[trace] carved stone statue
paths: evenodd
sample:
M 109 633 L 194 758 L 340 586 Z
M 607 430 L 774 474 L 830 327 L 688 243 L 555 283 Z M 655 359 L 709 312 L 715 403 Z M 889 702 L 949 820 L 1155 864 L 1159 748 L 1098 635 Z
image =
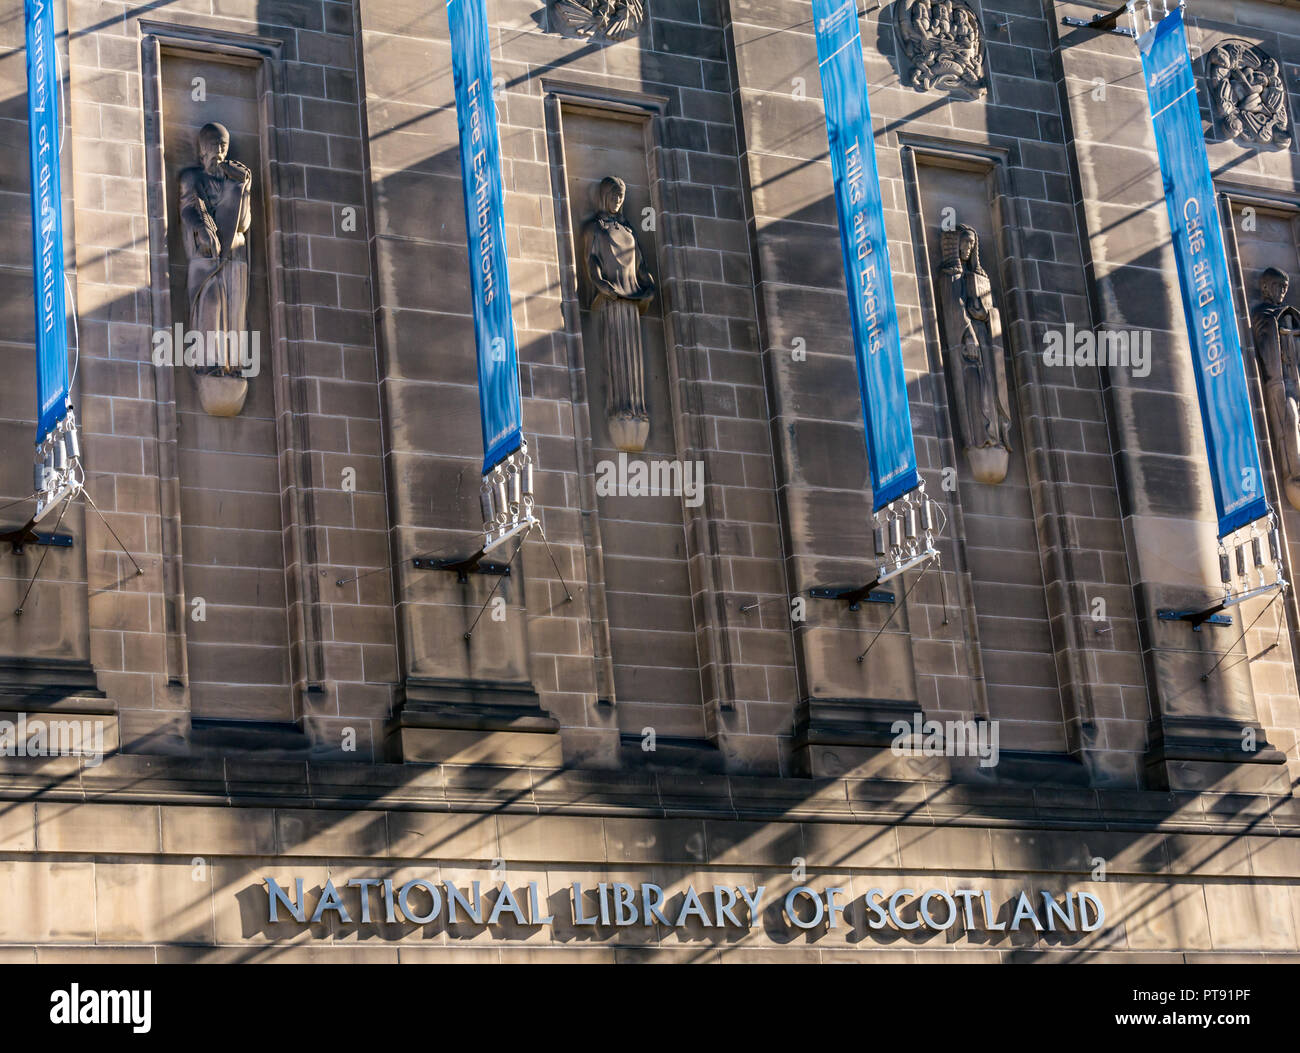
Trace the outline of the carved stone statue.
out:
M 990 279 L 979 263 L 977 231 L 966 225 L 959 225 L 955 230 L 943 232 L 941 243 L 943 260 L 936 282 L 944 345 L 944 362 L 953 387 L 958 438 L 964 449 L 974 477 L 981 483 L 998 484 L 1006 478 L 1009 461 L 1011 424 L 1000 315 L 993 301 Z
M 918 90 L 958 91 L 977 96 L 984 94 L 984 43 L 982 30 L 975 12 L 962 0 L 894 0 L 893 14 L 898 40 L 912 67 L 906 81 Z
M 605 355 L 607 388 L 606 409 L 610 436 L 616 447 L 627 452 L 643 451 L 649 432 L 649 416 L 646 399 L 640 318 L 655 296 L 656 288 L 632 229 L 621 214 L 627 187 L 621 179 L 608 175 L 595 189 L 597 211 L 583 227 L 583 246 L 586 268 L 593 292 L 591 307 Z
M 612 42 L 621 41 L 636 34 L 644 23 L 645 12 L 643 0 L 553 0 L 552 9 L 562 26 L 577 36 L 602 39 Z
M 1289 502 L 1300 511 L 1300 311 L 1284 302 L 1289 288 L 1289 276 L 1278 268 L 1268 267 L 1260 278 L 1261 302 L 1252 313 L 1252 331 L 1264 393 L 1264 398 L 1279 474 Z
M 1207 77 L 1216 114 L 1229 136 L 1264 144 L 1287 145 L 1292 138 L 1286 107 L 1286 90 L 1278 62 L 1256 46 L 1245 40 L 1232 39 L 1221 42 L 1210 51 L 1206 60 Z
M 199 131 L 197 141 L 199 164 L 183 169 L 179 176 L 181 226 L 188 263 L 187 278 L 188 330 L 203 334 L 206 355 L 204 365 L 197 368 L 200 398 L 206 411 L 217 416 L 237 416 L 247 395 L 247 380 L 241 376 L 240 346 L 247 347 L 249 271 L 246 235 L 251 225 L 252 173 L 246 166 L 227 157 L 230 143 L 229 131 L 219 123 L 206 123 Z

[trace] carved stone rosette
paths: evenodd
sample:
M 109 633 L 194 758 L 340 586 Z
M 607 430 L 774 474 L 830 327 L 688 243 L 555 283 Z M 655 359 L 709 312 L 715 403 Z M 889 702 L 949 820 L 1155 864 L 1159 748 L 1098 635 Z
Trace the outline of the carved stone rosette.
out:
M 963 92 L 975 98 L 985 92 L 985 47 L 982 29 L 976 14 L 964 0 L 894 0 L 893 15 L 898 41 L 911 67 L 905 79 L 913 87 L 921 91 L 937 90 Z
M 643 0 L 552 0 L 550 8 L 559 26 L 577 36 L 612 42 L 618 42 L 638 34 L 645 18 L 645 6 Z
M 1269 145 L 1286 146 L 1292 139 L 1286 105 L 1286 90 L 1278 62 L 1257 46 L 1239 38 L 1221 41 L 1207 54 L 1206 74 L 1216 118 L 1228 137 Z

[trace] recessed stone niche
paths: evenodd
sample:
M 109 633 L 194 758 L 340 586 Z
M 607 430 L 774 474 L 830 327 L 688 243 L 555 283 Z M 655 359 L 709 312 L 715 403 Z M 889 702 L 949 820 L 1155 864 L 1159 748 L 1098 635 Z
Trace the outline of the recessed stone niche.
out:
M 957 494 L 965 526 L 965 559 L 970 575 L 990 716 L 1002 722 L 1002 749 L 1065 752 L 1063 713 L 1017 403 L 1010 320 L 996 220 L 994 174 L 991 164 L 933 154 L 918 155 L 916 169 L 925 238 L 926 265 L 937 314 L 931 336 L 942 350 L 948 424 L 956 454 Z M 978 409 L 951 373 L 962 366 L 961 347 L 953 347 L 952 326 L 944 326 L 943 297 L 961 227 L 975 232 L 981 270 L 987 275 L 992 305 L 1001 315 L 1001 367 L 1007 391 L 989 400 L 993 415 L 1008 414 L 996 478 L 989 476 L 988 455 L 972 458 L 962 436 L 962 411 L 971 417 Z
M 167 227 L 168 271 L 173 325 L 179 324 L 188 343 L 191 297 L 212 294 L 211 286 L 224 280 L 230 263 L 191 289 L 187 243 L 193 236 L 187 232 L 182 199 L 183 175 L 200 163 L 198 137 L 204 125 L 219 125 L 229 132 L 228 162 L 248 170 L 251 180 L 251 221 L 243 235 L 247 258 L 247 324 L 236 332 L 242 362 L 251 364 L 240 377 L 215 375 L 206 369 L 189 369 L 202 409 L 217 416 L 237 416 L 250 393 L 262 388 L 260 400 L 254 393 L 253 412 L 272 410 L 270 381 L 257 382 L 269 344 L 269 327 L 265 239 L 265 207 L 257 65 L 165 47 L 161 52 L 163 149 L 168 222 Z M 225 355 L 226 347 L 212 348 L 211 330 L 204 330 L 203 352 L 206 360 L 214 350 Z M 172 337 L 173 353 L 179 357 L 187 350 Z
M 249 356 L 256 371 L 246 378 L 207 376 L 184 364 L 172 368 L 176 415 L 183 591 L 186 603 L 183 621 L 191 713 L 194 718 L 283 722 L 293 720 L 282 510 L 282 493 L 268 301 L 265 183 L 261 60 L 167 44 L 158 52 L 164 188 L 167 218 L 167 272 L 172 324 L 186 326 L 188 305 L 186 235 L 181 218 L 181 171 L 198 163 L 196 141 L 200 128 L 212 121 L 229 129 L 229 157 L 249 170 L 252 178 L 251 225 L 247 235 Z M 247 382 L 243 399 L 224 390 L 211 391 L 212 382 Z
M 1261 434 L 1261 464 L 1267 468 L 1271 458 L 1277 486 L 1292 508 L 1300 509 L 1300 459 L 1297 455 L 1298 440 L 1296 434 L 1294 401 L 1295 381 L 1292 372 L 1300 341 L 1293 333 L 1298 324 L 1293 313 L 1288 311 L 1273 325 L 1281 346 L 1282 368 L 1275 380 L 1282 382 L 1278 400 L 1271 399 L 1266 378 L 1261 373 L 1261 344 L 1267 328 L 1260 316 L 1264 298 L 1260 284 L 1266 270 L 1273 268 L 1291 278 L 1281 302 L 1294 308 L 1300 306 L 1300 220 L 1295 212 L 1285 208 L 1271 209 L 1260 204 L 1244 205 L 1234 202 L 1232 240 L 1236 247 L 1247 307 L 1253 324 L 1242 327 L 1241 337 L 1247 374 L 1262 395 L 1264 413 L 1255 415 Z M 1243 215 L 1243 208 L 1249 208 L 1249 215 Z
M 681 495 L 639 493 L 634 483 L 615 493 L 602 492 L 601 478 L 632 481 L 631 473 L 678 460 L 665 338 L 662 279 L 657 267 L 661 217 L 655 213 L 650 180 L 650 115 L 566 101 L 561 108 L 565 170 L 578 286 L 593 464 L 597 473 L 597 496 L 617 714 L 620 731 L 638 734 L 649 725 L 663 738 L 703 739 L 706 734 Z M 633 233 L 657 293 L 638 317 L 645 425 L 628 444 L 630 430 L 610 420 L 611 359 L 606 348 L 607 331 L 588 270 L 583 232 L 598 211 L 598 187 L 610 175 L 626 184 L 622 215 Z M 632 324 L 634 312 L 627 310 L 626 324 Z

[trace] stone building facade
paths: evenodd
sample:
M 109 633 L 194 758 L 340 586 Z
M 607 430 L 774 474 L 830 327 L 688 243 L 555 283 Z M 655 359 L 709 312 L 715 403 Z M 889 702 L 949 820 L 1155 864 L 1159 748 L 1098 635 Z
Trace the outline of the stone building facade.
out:
M 446 9 L 436 0 L 55 0 L 67 117 L 62 190 L 88 495 L 57 526 L 72 544 L 0 553 L 0 716 L 99 728 L 105 756 L 0 756 L 0 956 L 6 960 L 621 961 L 1185 961 L 1300 957 L 1299 611 L 1293 591 L 1235 608 L 1230 626 L 1160 617 L 1213 604 L 1219 593 L 1211 491 L 1146 95 L 1133 39 L 1065 24 L 1104 8 L 1059 0 L 887 0 L 859 11 L 918 463 L 944 514 L 940 563 L 859 604 L 815 594 L 873 579 L 870 492 L 808 0 L 487 0 L 524 418 L 544 532 L 476 567 L 448 568 L 478 548 L 480 445 L 465 223 Z M 1268 497 L 1280 516 L 1290 577 L 1300 572 L 1300 512 L 1290 505 L 1251 335 L 1264 269 L 1300 272 L 1300 193 L 1290 120 L 1300 91 L 1300 3 L 1194 0 L 1187 17 L 1209 152 L 1224 218 Z M 229 129 L 230 155 L 252 173 L 248 322 L 261 356 L 237 416 L 207 412 L 194 369 L 154 362 L 160 334 L 187 320 L 180 178 L 208 121 Z M 4 151 L 0 421 L 3 500 L 27 494 L 35 392 L 23 37 L 17 16 L 0 26 Z M 999 319 L 1007 433 L 1005 478 L 989 483 L 964 447 L 944 297 L 958 226 L 970 229 Z M 656 295 L 639 316 L 646 437 L 632 453 L 608 410 L 614 379 L 584 243 L 603 178 L 614 175 Z M 997 746 L 994 758 L 896 750 L 898 721 L 962 724 Z M 677 466 L 682 493 L 643 494 L 603 483 L 633 464 Z M 1121 362 L 1044 354 L 1055 340 L 1128 352 Z M 645 885 L 663 892 L 662 918 L 646 924 Z M 1044 894 L 1076 915 L 1051 918 Z

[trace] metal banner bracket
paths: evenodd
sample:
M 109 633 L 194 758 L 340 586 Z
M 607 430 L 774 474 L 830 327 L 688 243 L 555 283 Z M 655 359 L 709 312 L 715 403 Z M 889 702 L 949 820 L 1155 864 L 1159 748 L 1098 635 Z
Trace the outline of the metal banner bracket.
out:
M 1225 606 L 1221 603 L 1201 610 L 1177 610 L 1166 608 L 1158 609 L 1157 614 L 1158 619 L 1164 621 L 1184 621 L 1190 623 L 1194 632 L 1200 632 L 1202 624 L 1207 624 L 1219 626 L 1229 626 L 1233 624 L 1232 616 L 1219 613 Z
M 482 552 L 489 552 L 498 547 L 508 540 L 518 535 L 527 533 L 540 525 L 540 520 L 531 515 L 531 506 L 526 517 L 522 518 L 503 528 L 497 533 L 485 533 L 485 544 Z
M 1236 594 L 1228 594 L 1220 601 L 1204 609 L 1188 611 L 1181 611 L 1165 608 L 1157 610 L 1158 619 L 1187 621 L 1191 623 L 1194 631 L 1200 631 L 1201 624 L 1232 625 L 1232 617 L 1219 613 L 1248 600 L 1275 591 L 1284 591 L 1289 587 L 1289 583 L 1279 575 L 1276 581 L 1250 588 Z
M 1136 38 L 1135 29 L 1118 26 L 1118 19 L 1129 9 L 1127 1 L 1110 13 L 1094 16 L 1091 20 L 1072 16 L 1063 17 L 1062 24 L 1074 28 L 1081 28 L 1099 32 L 1104 32 Z
M 850 611 L 858 611 L 862 603 L 893 604 L 896 598 L 894 592 L 874 589 L 879 583 L 879 578 L 865 585 L 858 587 L 816 587 L 809 590 L 809 594 L 812 598 L 845 600 Z
M 34 545 L 50 547 L 69 548 L 73 546 L 74 540 L 71 534 L 40 532 L 34 529 L 36 521 L 32 519 L 22 526 L 10 531 L 0 532 L 0 544 L 10 544 L 13 554 L 22 554 L 26 545 Z
M 483 560 L 484 550 L 480 550 L 467 558 L 428 559 L 419 557 L 413 559 L 413 566 L 417 569 L 439 570 L 456 574 L 460 584 L 468 584 L 468 574 L 473 573 L 501 576 L 510 576 L 510 566 L 506 564 Z

